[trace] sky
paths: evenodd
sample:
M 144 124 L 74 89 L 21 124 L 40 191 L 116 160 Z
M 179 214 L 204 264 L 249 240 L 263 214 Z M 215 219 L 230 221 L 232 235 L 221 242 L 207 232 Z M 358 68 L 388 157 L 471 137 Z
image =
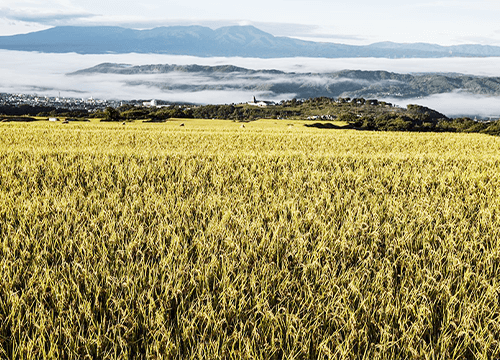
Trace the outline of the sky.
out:
M 0 0 L 0 36 L 31 32 L 61 25 L 113 25 L 139 29 L 173 25 L 201 25 L 213 28 L 231 25 L 253 25 L 276 36 L 286 36 L 309 40 L 361 45 L 382 41 L 405 42 L 425 42 L 443 45 L 453 45 L 473 43 L 487 45 L 500 45 L 500 0 L 426 0 L 420 1 L 398 0 L 359 0 L 355 2 L 332 0 L 254 0 L 250 1 L 232 0 L 207 1 L 203 0 L 107 0 L 103 1 L 89 0 L 84 1 L 68 0 Z

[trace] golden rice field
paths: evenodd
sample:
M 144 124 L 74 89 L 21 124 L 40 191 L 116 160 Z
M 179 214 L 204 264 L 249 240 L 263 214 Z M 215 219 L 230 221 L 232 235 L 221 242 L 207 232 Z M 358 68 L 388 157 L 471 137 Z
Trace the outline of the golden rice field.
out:
M 258 121 L 244 125 L 227 121 L 183 120 L 157 124 L 46 123 L 0 124 L 0 358 L 15 359 L 500 359 L 500 137 L 472 134 L 389 133 L 306 128 L 302 122 Z

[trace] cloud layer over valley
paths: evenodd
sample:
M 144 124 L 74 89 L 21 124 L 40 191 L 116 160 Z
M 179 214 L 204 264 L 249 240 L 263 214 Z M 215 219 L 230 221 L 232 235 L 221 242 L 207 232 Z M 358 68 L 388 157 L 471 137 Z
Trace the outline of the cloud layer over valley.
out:
M 137 74 L 131 75 L 106 73 L 71 75 L 66 74 L 107 62 L 136 65 L 163 64 L 189 65 L 194 64 L 210 66 L 231 65 L 254 70 L 277 70 L 287 73 L 297 73 L 293 81 L 311 89 L 352 83 L 361 84 L 361 80 L 325 77 L 317 73 L 332 73 L 347 69 L 378 71 L 383 70 L 402 74 L 431 73 L 458 73 L 480 76 L 500 76 L 497 58 L 396 59 L 338 59 L 298 58 L 276 59 L 224 58 L 208 58 L 147 54 L 99 55 L 45 54 L 1 50 L 0 55 L 0 92 L 13 93 L 36 93 L 40 95 L 59 95 L 67 97 L 114 99 L 157 99 L 179 102 L 208 103 L 233 103 L 246 102 L 254 96 L 276 101 L 295 97 L 296 93 L 287 91 L 291 76 L 279 73 L 260 73 L 254 77 L 243 74 L 220 74 L 216 76 L 208 76 L 204 73 L 177 72 L 156 74 Z M 388 93 L 385 99 L 399 105 L 415 103 L 435 109 L 449 116 L 466 115 L 492 116 L 500 114 L 500 97 L 482 96 L 456 91 L 448 94 L 438 94 L 423 98 L 401 99 Z

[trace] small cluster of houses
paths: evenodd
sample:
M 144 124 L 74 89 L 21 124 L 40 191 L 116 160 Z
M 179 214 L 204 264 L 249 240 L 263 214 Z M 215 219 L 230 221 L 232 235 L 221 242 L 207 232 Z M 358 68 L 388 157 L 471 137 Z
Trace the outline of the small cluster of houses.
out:
M 307 117 L 307 120 L 335 120 L 337 117 L 333 115 L 314 115 L 316 116 L 311 116 Z
M 101 100 L 91 97 L 87 99 L 83 98 L 73 98 L 71 97 L 67 98 L 59 96 L 55 97 L 43 96 L 39 96 L 35 94 L 20 94 L 0 93 L 0 106 L 6 106 L 17 107 L 25 105 L 33 106 L 52 107 L 60 109 L 75 110 L 86 110 L 90 112 L 97 110 L 102 110 L 109 106 L 114 107 L 118 107 L 124 103 L 120 101 L 110 100 Z

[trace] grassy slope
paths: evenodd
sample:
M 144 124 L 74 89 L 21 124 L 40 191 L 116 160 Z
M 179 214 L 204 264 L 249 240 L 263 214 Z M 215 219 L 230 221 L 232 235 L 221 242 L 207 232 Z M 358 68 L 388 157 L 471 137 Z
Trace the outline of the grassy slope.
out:
M 181 120 L 158 124 L 0 124 L 0 353 L 7 358 L 90 357 L 128 358 L 136 356 L 186 358 L 457 358 L 497 358 L 500 354 L 499 262 L 500 258 L 500 139 L 483 135 L 382 133 L 313 129 L 270 120 L 241 124 L 224 121 Z

